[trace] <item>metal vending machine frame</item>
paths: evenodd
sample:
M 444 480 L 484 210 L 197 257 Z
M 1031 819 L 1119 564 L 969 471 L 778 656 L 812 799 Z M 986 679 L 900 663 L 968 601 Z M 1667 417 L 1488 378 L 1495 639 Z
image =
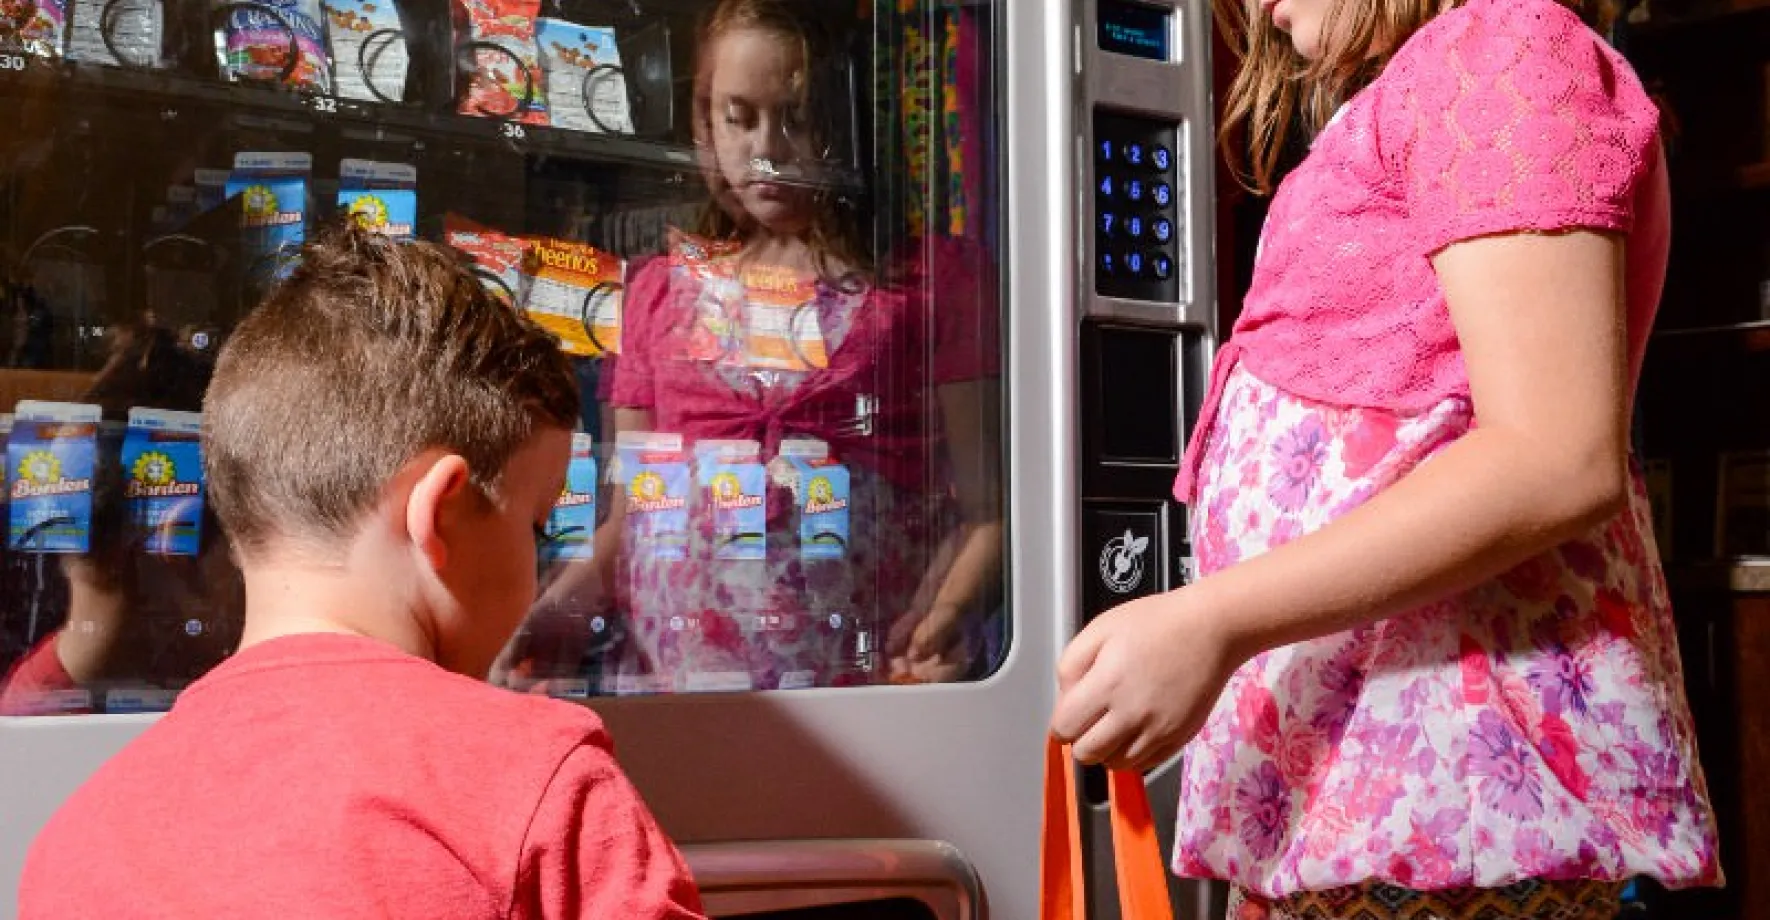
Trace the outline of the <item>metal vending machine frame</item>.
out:
M 1186 560 L 1181 512 L 1167 495 L 1215 340 L 1210 15 L 1207 0 L 997 0 L 995 52 L 1005 330 L 1004 403 L 1010 645 L 999 670 L 976 683 L 594 700 L 616 741 L 621 762 L 696 870 L 714 916 L 741 917 L 810 907 L 908 899 L 922 906 L 921 916 L 1031 920 L 1037 913 L 1042 750 L 1054 694 L 1056 657 L 1086 618 L 1113 601 L 1177 585 Z M 158 717 L 153 714 L 0 718 L 0 885 L 14 892 L 32 838 L 75 787 Z M 1102 282 L 1098 145 L 1107 130 L 1153 129 L 1170 157 L 1170 238 L 1155 246 L 1174 260 L 1167 277 L 1146 288 Z M 1181 920 L 1204 920 L 1222 907 L 1210 886 L 1175 883 L 1174 896 Z M 1176 772 L 1171 764 L 1149 777 L 1164 836 L 1171 830 Z M 1100 918 L 1113 916 L 1110 866 L 1090 865 Z M 1106 846 L 1105 812 L 1083 805 L 1090 845 Z M 1105 542 L 1128 532 L 1130 537 L 1102 567 Z M 0 918 L 16 913 L 16 897 L 0 898 Z

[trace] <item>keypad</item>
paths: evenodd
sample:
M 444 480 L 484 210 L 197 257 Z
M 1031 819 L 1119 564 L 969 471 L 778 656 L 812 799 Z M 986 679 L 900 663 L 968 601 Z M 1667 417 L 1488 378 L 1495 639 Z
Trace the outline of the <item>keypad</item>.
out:
M 1159 302 L 1179 301 L 1178 271 L 1179 260 L 1178 165 L 1175 158 L 1177 126 L 1170 122 L 1097 111 L 1094 117 L 1095 233 L 1095 290 L 1104 296 Z

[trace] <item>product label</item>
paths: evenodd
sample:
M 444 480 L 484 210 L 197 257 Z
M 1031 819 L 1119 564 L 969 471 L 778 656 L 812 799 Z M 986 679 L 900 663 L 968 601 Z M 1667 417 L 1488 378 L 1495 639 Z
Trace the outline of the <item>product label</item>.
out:
M 825 368 L 828 362 L 816 308 L 817 280 L 811 274 L 770 266 L 752 266 L 744 269 L 741 278 L 745 296 L 745 359 L 748 366 L 759 369 L 801 371 Z
M 280 82 L 316 93 L 327 94 L 331 91 L 330 68 L 321 31 L 321 15 L 318 0 L 256 0 L 253 4 L 232 4 L 217 38 L 217 50 L 223 72 L 232 79 L 262 82 Z M 299 53 L 293 68 L 289 66 L 291 36 Z M 282 77 L 286 69 L 290 71 L 286 80 Z
M 294 266 L 293 254 L 304 240 L 311 155 L 306 153 L 242 153 L 236 156 L 235 165 L 225 188 L 226 198 L 240 198 L 243 244 L 253 258 L 252 274 L 257 281 L 284 277 Z
M 324 0 L 327 35 L 333 59 L 337 94 L 344 98 L 368 102 L 380 101 L 397 102 L 404 100 L 409 54 L 394 0 Z
M 164 32 L 164 14 L 161 0 L 85 0 L 74 4 L 67 54 L 71 60 L 118 66 L 156 69 L 164 66 L 162 39 Z
M 7 487 L 9 499 L 9 546 L 16 551 L 35 553 L 85 553 L 90 548 L 93 481 L 100 414 L 98 406 L 64 403 L 20 402 L 7 443 Z
M 766 555 L 766 472 L 759 459 L 760 445 L 754 441 L 703 441 L 696 445 L 698 477 L 702 500 L 712 519 L 713 557 L 720 560 L 761 560 Z
M 549 517 L 546 561 L 579 561 L 593 558 L 596 520 L 597 468 L 591 435 L 579 433 L 573 435 L 571 455 L 564 488 Z
M 67 18 L 67 3 L 63 0 L 6 0 L 0 3 L 0 48 L 22 51 L 27 54 L 48 58 L 59 58 L 62 54 Z
M 150 554 L 195 556 L 201 547 L 201 525 L 205 494 L 200 445 L 201 414 L 138 408 L 131 410 L 121 457 L 126 496 L 137 524 L 146 535 L 145 548 Z
M 583 26 L 563 20 L 543 18 L 538 21 L 537 40 L 547 84 L 551 123 L 555 127 L 586 132 L 632 134 L 633 128 L 624 75 L 613 28 Z
M 585 356 L 619 352 L 623 290 L 624 261 L 585 244 L 549 238 L 529 239 L 523 261 L 527 285 L 524 307 L 529 316 L 557 336 L 568 353 Z
M 361 190 L 341 190 L 338 196 L 338 206 L 363 228 L 398 240 L 411 240 L 414 236 L 417 211 L 416 192 L 407 189 Z
M 806 439 L 783 441 L 779 458 L 786 463 L 786 476 L 793 490 L 798 508 L 798 530 L 802 559 L 840 559 L 846 555 L 850 521 L 850 474 L 846 467 L 832 459 L 824 442 Z
M 621 432 L 616 439 L 626 497 L 626 526 L 634 552 L 660 560 L 682 560 L 688 557 L 688 512 L 690 485 L 689 465 L 682 452 L 680 435 L 647 432 Z

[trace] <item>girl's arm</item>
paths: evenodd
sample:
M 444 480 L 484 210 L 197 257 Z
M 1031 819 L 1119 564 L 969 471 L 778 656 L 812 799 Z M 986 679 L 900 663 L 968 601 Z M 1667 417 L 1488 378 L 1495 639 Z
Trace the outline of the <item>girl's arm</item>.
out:
M 935 392 L 940 405 L 944 438 L 963 519 L 954 547 L 936 554 L 936 564 L 943 564 L 950 554 L 951 562 L 922 615 L 906 639 L 895 630 L 890 654 L 905 656 L 912 673 L 918 665 L 941 660 L 956 645 L 966 615 L 993 600 L 999 591 L 1003 543 L 1000 476 L 1000 397 L 998 380 L 983 379 L 942 385 Z M 923 613 L 919 610 L 906 612 L 913 618 Z M 962 669 L 968 662 L 947 663 Z
M 1261 651 L 1367 624 L 1471 588 L 1612 518 L 1625 502 L 1628 382 L 1622 240 L 1614 236 L 1575 231 L 1556 235 L 1508 235 L 1453 244 L 1434 259 L 1467 365 L 1478 424 L 1475 429 L 1359 508 L 1305 537 L 1171 593 L 1133 602 L 1103 614 L 1072 642 L 1059 663 L 1060 693 L 1051 728 L 1059 737 L 1075 741 L 1078 758 L 1120 767 L 1148 768 L 1168 758 L 1199 729 L 1233 669 Z

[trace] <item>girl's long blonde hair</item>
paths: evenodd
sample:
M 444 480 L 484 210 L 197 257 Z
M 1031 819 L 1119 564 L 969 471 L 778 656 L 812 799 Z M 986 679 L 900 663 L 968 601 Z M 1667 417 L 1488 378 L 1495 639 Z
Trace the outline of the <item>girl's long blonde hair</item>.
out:
M 1323 54 L 1313 62 L 1300 56 L 1286 35 L 1258 10 L 1257 0 L 1214 0 L 1215 17 L 1226 42 L 1241 63 L 1226 97 L 1219 138 L 1224 156 L 1241 181 L 1253 192 L 1270 194 L 1292 131 L 1300 129 L 1311 134 L 1320 129 L 1340 105 L 1376 78 L 1405 41 L 1434 17 L 1461 4 L 1465 0 L 1336 0 L 1322 27 Z M 1561 0 L 1602 33 L 1608 30 L 1615 18 L 1618 0 Z M 1245 144 L 1237 141 L 1245 128 Z

